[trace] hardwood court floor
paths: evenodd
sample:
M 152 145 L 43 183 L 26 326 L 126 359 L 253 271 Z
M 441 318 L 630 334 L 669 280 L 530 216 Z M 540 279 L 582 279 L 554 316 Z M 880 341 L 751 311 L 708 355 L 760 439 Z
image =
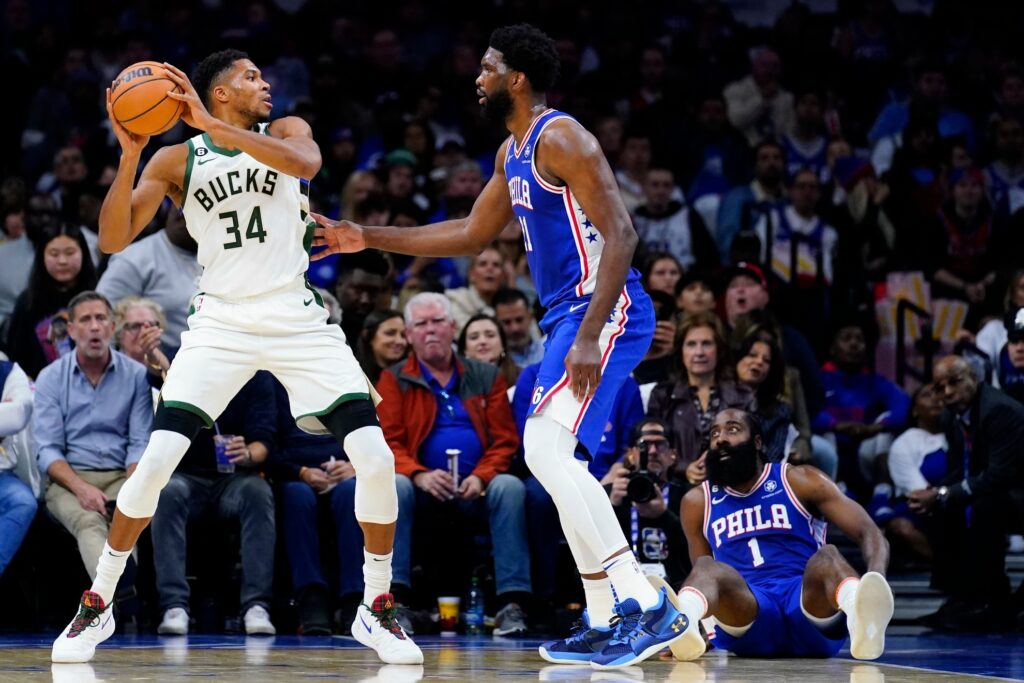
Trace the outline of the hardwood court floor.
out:
M 102 646 L 90 665 L 52 665 L 49 661 L 50 636 L 0 637 L 0 682 L 49 681 L 56 683 L 143 681 L 156 683 L 210 678 L 241 683 L 316 680 L 337 680 L 383 683 L 413 683 L 419 680 L 481 683 L 485 681 L 670 681 L 674 683 L 818 683 L 885 683 L 1002 680 L 1024 680 L 1024 638 L 1017 634 L 1001 636 L 949 636 L 913 634 L 890 634 L 886 655 L 879 662 L 865 663 L 842 657 L 831 660 L 743 660 L 713 651 L 694 664 L 652 659 L 640 666 L 613 672 L 595 672 L 586 667 L 550 666 L 536 655 L 537 640 L 514 640 L 483 638 L 419 638 L 427 659 L 422 667 L 382 665 L 373 654 L 348 638 L 327 638 L 216 636 L 165 637 L 115 637 Z

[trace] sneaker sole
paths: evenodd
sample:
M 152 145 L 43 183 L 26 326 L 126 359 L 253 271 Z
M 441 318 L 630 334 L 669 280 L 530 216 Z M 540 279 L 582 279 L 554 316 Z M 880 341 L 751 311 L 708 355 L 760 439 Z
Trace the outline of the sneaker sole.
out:
M 115 623 L 112 615 L 110 615 L 108 631 L 105 635 L 101 633 L 101 637 L 86 654 L 79 652 L 58 652 L 55 647 L 51 651 L 51 662 L 55 663 L 68 664 L 86 663 L 92 660 L 95 655 L 96 647 L 108 639 L 115 633 Z
M 674 658 L 680 661 L 692 661 L 697 659 L 706 652 L 706 644 L 698 629 L 686 629 L 686 638 L 673 641 L 669 648 Z M 665 580 L 658 576 L 648 575 L 648 582 L 657 590 L 664 589 L 671 603 L 678 611 L 682 612 L 678 599 L 678 595 Z
M 894 598 L 890 587 L 884 578 L 876 572 L 870 572 L 861 577 L 854 605 L 854 628 L 850 635 L 851 641 L 851 656 L 859 660 L 871 660 L 879 658 L 884 650 L 886 628 L 894 613 Z
M 573 655 L 551 655 L 548 650 L 541 645 L 538 649 L 539 656 L 546 661 L 555 664 L 572 664 L 589 663 L 592 659 L 594 655 L 589 655 L 583 654 L 575 655 L 576 659 L 572 658 Z
M 622 669 L 641 662 L 649 658 L 655 654 L 666 648 L 671 649 L 672 644 L 686 636 L 686 632 L 690 629 L 688 625 L 687 629 L 667 641 L 649 646 L 639 654 L 624 660 L 621 659 L 613 663 L 602 664 L 594 660 L 591 660 L 591 667 L 598 670 L 607 670 Z

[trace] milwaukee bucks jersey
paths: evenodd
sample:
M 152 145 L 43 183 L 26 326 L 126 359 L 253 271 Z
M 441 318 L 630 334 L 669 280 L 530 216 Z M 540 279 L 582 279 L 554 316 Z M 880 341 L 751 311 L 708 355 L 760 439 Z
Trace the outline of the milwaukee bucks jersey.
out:
M 308 218 L 308 181 L 281 173 L 240 150 L 229 150 L 216 146 L 205 132 L 187 141 L 188 153 L 183 186 L 183 211 L 188 230 L 198 244 L 198 263 L 205 268 L 199 285 L 202 292 L 229 300 L 255 296 L 286 286 L 304 274 L 308 268 L 308 254 L 314 225 Z M 268 123 L 259 124 L 259 132 L 267 134 Z

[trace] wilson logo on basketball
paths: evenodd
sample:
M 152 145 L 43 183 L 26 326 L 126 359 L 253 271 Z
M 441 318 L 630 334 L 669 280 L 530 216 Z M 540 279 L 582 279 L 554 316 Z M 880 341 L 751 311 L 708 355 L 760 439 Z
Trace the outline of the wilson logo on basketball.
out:
M 122 83 L 126 83 L 135 78 L 146 76 L 151 76 L 153 75 L 151 67 L 145 66 L 147 67 L 141 67 L 127 72 L 115 81 L 114 88 L 115 89 Z

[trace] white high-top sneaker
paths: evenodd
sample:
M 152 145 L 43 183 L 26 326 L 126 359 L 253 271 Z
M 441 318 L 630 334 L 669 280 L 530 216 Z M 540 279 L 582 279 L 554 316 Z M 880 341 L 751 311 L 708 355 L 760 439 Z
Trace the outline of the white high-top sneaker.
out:
M 387 664 L 409 664 L 414 665 L 423 663 L 423 654 L 417 645 L 409 638 L 396 619 L 396 611 L 392 594 L 386 593 L 377 597 L 369 607 L 360 603 L 351 631 L 354 638 L 362 644 L 376 651 L 381 660 Z
M 97 645 L 107 639 L 114 633 L 115 625 L 112 612 L 99 595 L 91 591 L 84 591 L 77 615 L 54 642 L 50 659 L 56 663 L 84 663 L 92 660 Z

